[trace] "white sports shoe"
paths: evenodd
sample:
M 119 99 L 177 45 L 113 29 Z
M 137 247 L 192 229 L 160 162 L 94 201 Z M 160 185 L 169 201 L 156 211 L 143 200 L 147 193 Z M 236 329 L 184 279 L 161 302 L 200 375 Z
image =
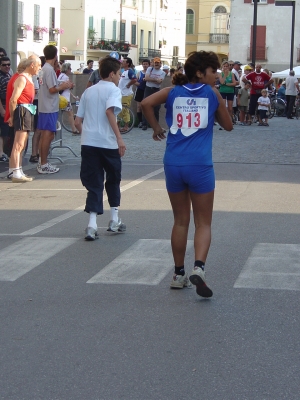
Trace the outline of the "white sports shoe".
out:
M 125 232 L 126 230 L 126 225 L 122 223 L 121 219 L 119 219 L 118 222 L 111 220 L 109 222 L 107 231 L 116 232 Z
M 186 272 L 184 276 L 174 274 L 170 285 L 170 288 L 181 289 L 185 287 L 191 288 L 191 283 L 189 282 L 189 278 Z
M 207 298 L 212 297 L 213 293 L 211 289 L 206 285 L 205 277 L 205 273 L 202 269 L 201 267 L 194 267 L 194 268 L 189 278 L 190 282 L 194 285 L 196 286 L 196 293 L 200 296 L 205 297 Z
M 37 172 L 41 174 L 53 174 L 59 172 L 60 169 L 56 167 L 55 167 L 48 162 L 45 166 L 41 166 L 39 163 L 37 166 Z

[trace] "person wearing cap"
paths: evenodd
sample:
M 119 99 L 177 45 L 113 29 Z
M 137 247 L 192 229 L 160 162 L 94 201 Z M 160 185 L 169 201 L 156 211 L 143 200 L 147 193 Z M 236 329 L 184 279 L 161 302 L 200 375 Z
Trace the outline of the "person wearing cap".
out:
M 153 67 L 149 67 L 146 72 L 145 78 L 146 84 L 144 95 L 144 99 L 149 96 L 159 91 L 163 80 L 165 78 L 166 74 L 162 69 L 161 71 L 161 62 L 160 58 L 156 57 L 153 60 Z M 159 121 L 159 115 L 160 105 L 158 105 L 154 107 L 154 112 L 156 120 Z M 143 123 L 142 130 L 147 130 L 148 124 L 148 123 L 146 119 L 143 114 Z
M 169 71 L 170 69 L 168 65 L 164 65 L 163 68 L 164 73 L 165 71 L 166 77 L 169 73 Z
M 251 66 L 247 65 L 245 65 L 244 70 L 244 72 L 240 78 L 240 87 L 243 88 L 245 87 L 245 81 L 244 83 L 243 78 L 247 76 L 252 70 Z
M 233 73 L 235 77 L 238 82 L 240 81 L 240 77 L 238 72 L 240 69 L 241 64 L 242 66 L 241 62 L 237 61 L 235 61 L 233 62 L 232 73 Z

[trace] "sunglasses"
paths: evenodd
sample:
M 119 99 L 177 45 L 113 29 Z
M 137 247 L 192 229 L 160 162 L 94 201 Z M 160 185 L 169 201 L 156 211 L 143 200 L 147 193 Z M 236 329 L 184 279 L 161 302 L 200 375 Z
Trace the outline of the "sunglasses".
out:
M 229 64 L 229 66 L 233 66 L 235 64 Z
M 10 62 L 9 64 L 1 64 L 1 66 L 11 66 Z

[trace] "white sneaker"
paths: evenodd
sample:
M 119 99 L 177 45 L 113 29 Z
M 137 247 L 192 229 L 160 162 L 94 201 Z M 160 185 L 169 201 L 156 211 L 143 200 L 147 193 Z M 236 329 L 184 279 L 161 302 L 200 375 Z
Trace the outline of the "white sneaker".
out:
M 174 288 L 181 289 L 185 287 L 191 288 L 191 284 L 188 276 L 186 272 L 184 276 L 174 274 L 170 285 L 170 288 Z
M 37 172 L 41 174 L 53 174 L 59 172 L 60 169 L 56 167 L 55 167 L 48 162 L 45 166 L 42 167 L 39 163 L 37 167 Z
M 109 222 L 107 231 L 116 232 L 125 232 L 126 230 L 126 225 L 122 223 L 121 219 L 119 219 L 118 222 L 111 220 Z
M 206 285 L 205 276 L 205 272 L 199 267 L 194 267 L 194 268 L 189 278 L 190 282 L 194 285 L 196 286 L 196 293 L 200 296 L 205 297 L 207 298 L 212 297 L 213 293 L 211 289 Z

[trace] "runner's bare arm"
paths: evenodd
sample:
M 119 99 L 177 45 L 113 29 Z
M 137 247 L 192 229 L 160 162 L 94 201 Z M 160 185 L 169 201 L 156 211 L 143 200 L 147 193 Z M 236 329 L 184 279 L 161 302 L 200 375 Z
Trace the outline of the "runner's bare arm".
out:
M 233 129 L 232 119 L 227 110 L 225 103 L 217 89 L 213 88 L 213 90 L 216 94 L 218 98 L 219 104 L 219 106 L 215 114 L 215 118 L 216 118 L 218 122 L 225 130 L 230 131 Z

